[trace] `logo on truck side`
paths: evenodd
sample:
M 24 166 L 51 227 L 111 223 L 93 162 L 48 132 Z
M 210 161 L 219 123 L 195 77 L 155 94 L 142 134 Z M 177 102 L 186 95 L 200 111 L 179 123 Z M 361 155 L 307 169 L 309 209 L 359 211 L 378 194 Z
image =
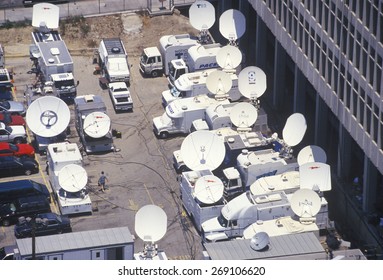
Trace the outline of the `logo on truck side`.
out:
M 199 69 L 203 69 L 216 68 L 218 67 L 218 65 L 215 61 L 215 63 L 201 64 L 199 67 Z

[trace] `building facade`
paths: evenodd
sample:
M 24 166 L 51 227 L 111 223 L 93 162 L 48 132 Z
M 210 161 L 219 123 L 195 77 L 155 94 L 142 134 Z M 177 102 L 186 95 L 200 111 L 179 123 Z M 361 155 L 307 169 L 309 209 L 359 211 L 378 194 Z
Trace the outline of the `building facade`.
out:
M 328 161 L 332 169 L 333 189 L 329 198 L 330 214 L 338 225 L 353 242 L 361 247 L 375 248 L 381 252 L 383 245 L 381 230 L 379 223 L 383 215 L 383 29 L 383 0 L 360 1 L 356 0 L 245 0 L 231 1 L 226 0 L 216 3 L 217 14 L 231 8 L 240 10 L 246 16 L 246 31 L 239 43 L 240 48 L 244 51 L 247 65 L 255 65 L 266 71 L 268 86 L 266 94 L 261 97 L 261 104 L 270 106 L 269 114 L 277 114 L 284 120 L 292 113 L 297 112 L 304 113 L 309 127 L 301 146 L 314 144 L 322 147 L 327 153 Z M 280 126 L 273 127 L 278 130 Z

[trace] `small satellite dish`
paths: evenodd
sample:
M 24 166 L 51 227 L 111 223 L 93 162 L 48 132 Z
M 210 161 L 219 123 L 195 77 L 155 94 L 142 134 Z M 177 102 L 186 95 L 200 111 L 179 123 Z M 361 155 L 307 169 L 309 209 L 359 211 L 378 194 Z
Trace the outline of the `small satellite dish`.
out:
M 250 127 L 256 122 L 258 115 L 257 109 L 251 104 L 246 102 L 242 102 L 237 104 L 231 109 L 230 114 L 230 119 L 233 124 L 237 127 L 240 128 L 246 128 Z
M 242 60 L 242 55 L 241 51 L 237 48 L 233 46 L 229 45 L 222 47 L 218 52 L 216 56 L 216 60 L 218 64 L 222 69 L 226 70 L 230 70 L 234 69 L 239 66 Z
M 304 164 L 299 167 L 300 179 L 300 187 L 303 188 L 312 190 L 316 191 L 318 190 L 323 191 L 327 191 L 331 190 L 332 186 L 331 181 L 331 172 L 329 164 L 318 162 L 309 162 Z
M 65 166 L 59 171 L 58 179 L 59 183 L 59 184 L 65 191 L 73 193 L 73 192 L 77 192 L 83 189 L 86 185 L 88 181 L 88 176 L 86 171 L 82 166 L 75 164 L 69 164 Z
M 37 4 L 33 5 L 32 24 L 33 27 L 38 28 L 42 25 L 46 26 L 49 29 L 58 29 L 59 25 L 59 7 L 55 5 L 47 3 L 39 3 L 41 4 Z
M 298 145 L 302 140 L 306 131 L 307 127 L 306 120 L 304 116 L 299 113 L 295 113 L 288 117 L 288 118 L 282 132 L 283 139 L 286 144 L 291 147 Z
M 257 99 L 262 96 L 265 92 L 267 87 L 266 76 L 263 70 L 254 66 L 250 66 L 243 69 L 238 76 L 238 88 L 242 95 L 252 100 Z
M 145 242 L 149 242 L 154 243 L 161 239 L 165 234 L 167 230 L 167 216 L 163 209 L 155 205 L 146 205 L 138 210 L 135 216 L 135 231 L 138 236 Z
M 196 198 L 201 202 L 205 204 L 212 204 L 217 202 L 222 198 L 224 190 L 224 186 L 222 181 L 217 177 L 213 175 L 205 175 L 198 179 L 195 184 L 194 193 Z
M 326 153 L 321 147 L 314 145 L 310 145 L 305 147 L 299 152 L 297 157 L 297 161 L 299 165 L 300 166 L 306 163 L 313 162 L 319 162 L 326 163 L 327 161 L 327 157 Z
M 30 130 L 37 135 L 43 137 L 53 137 L 58 135 L 64 131 L 68 127 L 70 120 L 70 111 L 66 103 L 60 99 L 56 97 L 52 96 L 44 96 L 38 98 L 30 104 L 26 113 L 26 121 Z
M 220 16 L 219 23 L 219 29 L 221 34 L 227 39 L 232 42 L 242 37 L 245 32 L 246 28 L 246 20 L 244 15 L 239 11 L 234 9 L 231 9 L 226 11 Z
M 270 241 L 269 235 L 265 232 L 258 232 L 251 238 L 250 242 L 250 246 L 253 250 L 257 251 L 261 251 L 265 249 L 269 245 Z
M 109 116 L 102 112 L 93 112 L 86 116 L 84 120 L 84 130 L 87 135 L 93 138 L 100 138 L 104 136 L 109 132 L 111 123 Z
M 191 25 L 196 29 L 200 31 L 202 30 L 206 30 L 212 27 L 215 21 L 215 9 L 213 5 L 209 2 L 200 0 L 202 1 L 197 0 L 190 6 L 189 11 L 189 20 Z
M 206 79 L 206 86 L 210 93 L 211 92 L 213 95 L 218 96 L 225 95 L 229 92 L 232 87 L 232 80 L 229 74 L 225 72 L 218 70 L 211 72 Z
M 203 130 L 199 131 L 196 131 L 188 135 L 184 140 L 181 145 L 181 155 L 186 166 L 190 169 L 195 171 L 206 170 L 214 170 L 219 167 L 223 160 L 225 156 L 225 146 L 223 140 L 217 135 L 210 131 Z
M 320 211 L 321 205 L 321 200 L 317 193 L 312 190 L 308 189 L 298 189 L 292 196 L 290 200 L 291 208 L 295 214 L 301 218 L 301 222 L 304 221 L 308 221 L 313 222 L 312 218 L 314 218 L 316 214 Z

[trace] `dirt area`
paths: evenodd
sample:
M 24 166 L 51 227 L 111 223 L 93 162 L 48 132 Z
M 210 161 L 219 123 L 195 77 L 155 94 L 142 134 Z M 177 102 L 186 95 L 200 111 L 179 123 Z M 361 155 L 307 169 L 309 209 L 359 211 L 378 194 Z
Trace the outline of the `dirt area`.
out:
M 65 21 L 60 22 L 59 31 L 68 48 L 73 55 L 84 52 L 89 53 L 98 46 L 100 39 L 105 38 L 120 37 L 124 42 L 130 56 L 136 56 L 140 55 L 143 48 L 145 47 L 158 45 L 159 39 L 162 35 L 188 33 L 196 35 L 196 30 L 189 24 L 189 20 L 175 11 L 174 15 L 169 15 L 150 17 L 144 14 L 130 14 L 132 13 L 114 15 L 91 17 L 87 18 L 79 17 L 75 17 Z M 4 28 L 0 29 L 0 36 L 2 45 L 6 47 L 6 56 L 17 56 L 28 55 L 28 50 L 31 39 L 31 33 L 34 29 L 30 26 L 6 29 Z

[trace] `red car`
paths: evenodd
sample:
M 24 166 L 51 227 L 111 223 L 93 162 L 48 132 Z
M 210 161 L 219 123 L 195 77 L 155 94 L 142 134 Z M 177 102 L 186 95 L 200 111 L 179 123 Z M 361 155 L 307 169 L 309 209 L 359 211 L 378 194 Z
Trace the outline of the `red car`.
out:
M 13 115 L 9 113 L 0 112 L 0 122 L 2 122 L 6 125 L 8 126 L 21 125 L 26 126 L 26 123 L 23 117 L 19 115 Z
M 35 151 L 32 145 L 28 144 L 15 144 L 4 142 L 0 142 L 0 156 L 18 156 L 18 157 L 22 156 L 26 156 L 34 158 L 35 154 Z

